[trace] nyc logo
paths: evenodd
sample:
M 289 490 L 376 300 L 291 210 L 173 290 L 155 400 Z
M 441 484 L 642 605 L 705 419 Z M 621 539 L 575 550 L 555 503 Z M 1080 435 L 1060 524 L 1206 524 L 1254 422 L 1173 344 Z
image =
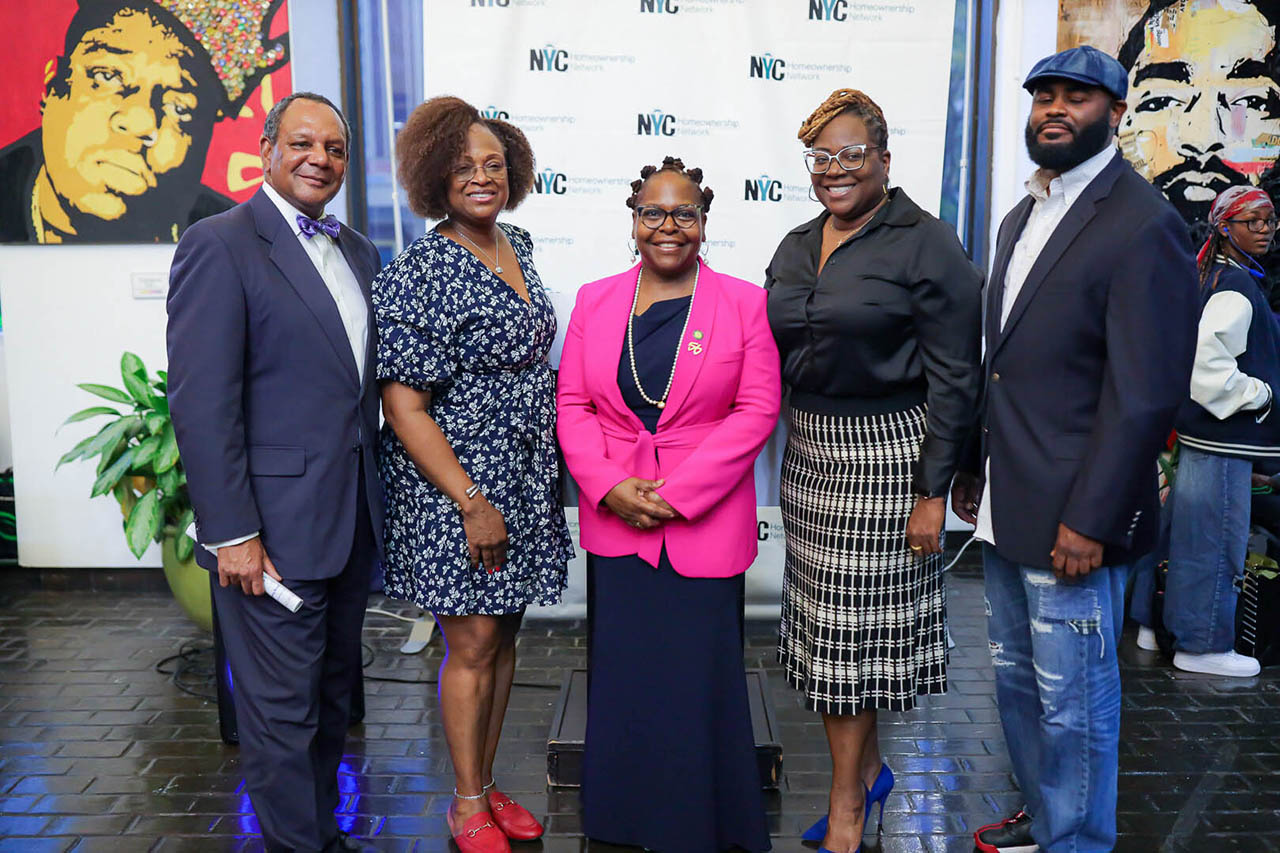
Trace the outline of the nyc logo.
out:
M 757 178 L 744 180 L 744 200 L 748 201 L 771 202 L 782 202 L 782 182 L 771 178 L 767 175 L 763 174 Z
M 567 176 L 563 173 L 555 172 L 549 169 L 545 169 L 534 174 L 534 189 L 537 194 L 565 195 L 567 188 Z
M 658 135 L 670 137 L 675 135 L 675 127 L 676 119 L 674 115 L 665 114 L 658 108 L 648 114 L 637 114 L 637 135 Z
M 640 13 L 665 13 L 674 14 L 679 11 L 679 6 L 672 0 L 640 0 Z
M 470 5 L 472 7 L 506 7 L 510 5 L 510 0 L 471 0 Z
M 480 111 L 482 116 L 487 119 L 505 120 L 509 120 L 510 116 L 509 112 L 498 108 L 495 106 L 491 105 Z
M 848 4 L 847 0 L 809 0 L 809 20 L 840 21 L 847 21 L 847 14 Z
M 761 56 L 750 56 L 750 64 L 749 77 L 769 80 L 780 81 L 784 79 L 786 62 L 782 59 L 773 57 L 769 52 Z
M 568 68 L 569 55 L 567 51 L 555 48 L 552 44 L 548 44 L 544 47 L 530 50 L 530 61 L 529 70 L 533 71 L 558 72 L 566 72 Z

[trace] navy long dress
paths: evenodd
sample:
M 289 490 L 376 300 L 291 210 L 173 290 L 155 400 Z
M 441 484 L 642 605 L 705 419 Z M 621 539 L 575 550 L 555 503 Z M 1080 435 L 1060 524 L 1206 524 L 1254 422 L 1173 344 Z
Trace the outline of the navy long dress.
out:
M 749 851 L 770 850 L 759 772 L 755 758 L 742 649 L 743 578 L 688 578 L 675 573 L 664 550 L 656 570 L 635 555 L 619 557 L 589 555 L 591 624 L 589 700 L 582 790 L 584 834 L 593 839 L 675 853 L 703 853 L 738 848 Z M 669 375 L 691 298 L 658 301 L 633 321 L 637 373 L 650 397 L 661 394 Z M 662 410 L 645 402 L 635 387 L 625 343 L 617 375 L 623 398 L 649 431 L 655 431 Z

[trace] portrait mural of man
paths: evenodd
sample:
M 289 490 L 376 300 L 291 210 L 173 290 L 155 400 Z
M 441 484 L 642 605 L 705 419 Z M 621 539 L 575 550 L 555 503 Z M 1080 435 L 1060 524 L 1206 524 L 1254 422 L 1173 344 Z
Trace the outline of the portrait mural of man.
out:
M 0 29 L 10 34 L 22 32 L 5 64 L 43 66 L 38 91 L 11 84 L 0 119 L 0 243 L 173 243 L 196 220 L 227 209 L 251 194 L 261 179 L 237 174 L 240 148 L 257 161 L 257 131 L 272 99 L 289 93 L 285 0 L 58 0 L 0 12 Z M 46 60 L 23 41 L 29 33 L 37 51 L 53 35 L 61 42 L 61 54 Z M 38 126 L 30 127 L 30 106 L 14 98 L 36 101 Z M 257 91 L 263 106 L 256 119 L 248 101 Z M 56 15 L 58 8 L 70 6 L 70 19 Z M 38 31 L 51 25 L 64 27 L 56 34 Z
M 1060 0 L 1059 49 L 1088 43 L 1114 54 L 1129 71 L 1129 107 L 1119 129 L 1122 152 L 1132 165 L 1167 196 L 1198 236 L 1203 235 L 1211 202 L 1223 189 L 1236 184 L 1260 185 L 1269 190 L 1280 181 L 1275 164 L 1280 150 L 1280 49 L 1277 44 L 1277 29 L 1280 24 L 1280 0 Z

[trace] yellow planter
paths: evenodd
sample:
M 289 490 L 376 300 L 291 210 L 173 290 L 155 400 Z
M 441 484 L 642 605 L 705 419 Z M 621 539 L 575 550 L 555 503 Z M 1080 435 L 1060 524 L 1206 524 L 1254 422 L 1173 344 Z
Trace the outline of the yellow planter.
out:
M 176 534 L 166 531 L 162 541 L 162 563 L 165 576 L 174 597 L 191 620 L 206 632 L 212 632 L 210 573 L 196 564 L 194 554 L 185 561 L 178 561 L 175 551 Z

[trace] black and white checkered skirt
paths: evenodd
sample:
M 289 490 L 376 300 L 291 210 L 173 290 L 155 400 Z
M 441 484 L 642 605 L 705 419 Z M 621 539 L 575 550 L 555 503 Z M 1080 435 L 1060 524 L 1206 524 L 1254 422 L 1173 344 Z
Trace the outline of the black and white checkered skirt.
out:
M 946 688 L 946 618 L 941 555 L 919 559 L 908 549 L 904 533 L 915 500 L 910 479 L 925 435 L 925 406 L 888 414 L 853 417 L 821 415 L 789 409 L 790 430 L 781 471 L 781 509 L 787 540 L 778 658 L 792 686 L 804 692 L 810 710 L 843 715 L 869 710 L 906 711 L 916 706 L 916 695 L 942 693 Z

